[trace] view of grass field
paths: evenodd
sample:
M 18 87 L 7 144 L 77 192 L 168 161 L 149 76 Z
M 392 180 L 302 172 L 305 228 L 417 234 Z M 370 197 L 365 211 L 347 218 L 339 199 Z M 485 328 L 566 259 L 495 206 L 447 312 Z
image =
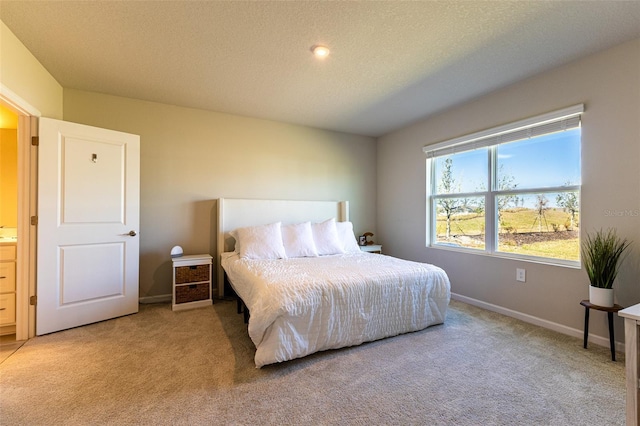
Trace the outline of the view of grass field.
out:
M 550 208 L 545 210 L 541 217 L 535 209 L 521 207 L 502 209 L 498 237 L 498 250 L 502 252 L 569 260 L 579 260 L 579 216 L 577 213 L 572 224 L 571 214 L 561 208 Z M 438 243 L 477 249 L 484 249 L 485 219 L 484 214 L 472 213 L 455 214 L 451 218 L 451 233 L 450 238 L 446 239 L 446 217 L 442 214 L 438 214 L 436 229 Z

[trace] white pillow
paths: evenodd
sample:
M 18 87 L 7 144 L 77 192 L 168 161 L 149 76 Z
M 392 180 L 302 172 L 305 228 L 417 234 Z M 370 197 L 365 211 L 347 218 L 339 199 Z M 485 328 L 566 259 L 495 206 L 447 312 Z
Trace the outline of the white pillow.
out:
M 291 258 L 298 257 L 317 257 L 318 255 L 314 241 L 310 222 L 306 222 L 302 223 L 282 226 L 282 237 L 285 250 L 287 257 Z
M 286 258 L 286 254 L 282 239 L 281 226 L 281 222 L 271 224 L 251 227 L 238 228 L 230 233 L 236 240 L 236 250 L 239 254 L 241 258 L 256 259 L 273 259 Z
M 336 222 L 336 225 L 338 237 L 342 244 L 343 249 L 346 253 L 361 252 L 354 234 L 353 228 L 353 224 L 350 222 Z
M 338 237 L 335 218 L 333 218 L 320 223 L 315 223 L 311 225 L 315 245 L 319 255 L 343 254 L 344 250 L 341 242 Z

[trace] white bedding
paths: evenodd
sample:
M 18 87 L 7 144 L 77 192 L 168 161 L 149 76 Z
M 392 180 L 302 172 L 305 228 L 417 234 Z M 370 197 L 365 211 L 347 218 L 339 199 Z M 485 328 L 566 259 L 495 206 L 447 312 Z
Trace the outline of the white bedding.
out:
M 444 322 L 450 298 L 450 285 L 447 275 L 442 269 L 429 264 L 407 261 L 379 254 L 357 253 L 305 258 L 273 259 L 268 260 L 242 259 L 235 253 L 224 253 L 221 263 L 233 287 L 250 311 L 248 333 L 256 347 L 255 363 L 257 367 L 301 357 L 319 351 L 354 345 L 421 329 Z

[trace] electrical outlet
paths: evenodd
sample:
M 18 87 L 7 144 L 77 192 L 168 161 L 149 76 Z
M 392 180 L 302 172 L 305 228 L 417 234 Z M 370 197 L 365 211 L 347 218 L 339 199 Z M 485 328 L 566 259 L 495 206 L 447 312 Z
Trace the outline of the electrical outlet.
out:
M 525 269 L 517 268 L 516 271 L 516 280 L 520 282 L 525 282 L 526 280 L 526 273 Z

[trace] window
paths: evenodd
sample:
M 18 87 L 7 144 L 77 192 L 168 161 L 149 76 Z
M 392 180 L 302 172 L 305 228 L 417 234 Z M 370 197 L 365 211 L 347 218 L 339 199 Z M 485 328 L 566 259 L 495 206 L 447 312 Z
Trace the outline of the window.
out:
M 573 107 L 426 147 L 427 161 L 428 242 L 430 246 L 455 248 L 464 250 L 525 259 L 549 261 L 562 264 L 576 264 L 579 260 L 580 187 L 581 181 L 581 136 L 580 121 L 583 105 Z

